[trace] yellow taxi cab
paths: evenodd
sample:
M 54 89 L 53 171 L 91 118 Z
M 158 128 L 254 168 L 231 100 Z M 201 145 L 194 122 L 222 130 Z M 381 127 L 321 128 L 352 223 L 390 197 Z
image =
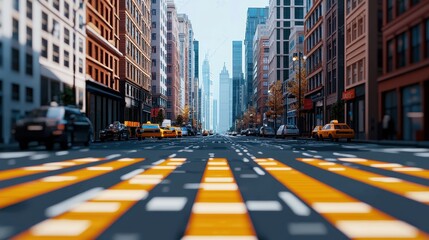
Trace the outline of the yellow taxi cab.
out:
M 167 126 L 169 127 L 161 128 L 163 131 L 163 137 L 166 138 L 176 138 L 177 136 L 176 131 L 177 130 L 173 127 Z
M 182 131 L 181 127 L 173 127 L 175 128 L 177 137 L 181 138 L 182 136 Z
M 322 126 L 315 126 L 313 130 L 312 131 L 312 136 L 311 134 L 312 138 L 313 138 L 317 140 L 319 140 L 319 135 L 320 131 L 322 128 Z
M 350 140 L 355 137 L 355 135 L 354 130 L 350 128 L 347 124 L 343 123 L 340 123 L 336 120 L 332 120 L 330 123 L 325 125 L 319 132 L 319 137 L 322 141 L 326 138 L 331 140 L 332 141 L 337 141 L 341 138 L 345 138 L 348 142 L 352 141 Z
M 143 139 L 151 137 L 161 139 L 164 137 L 164 130 L 160 128 L 159 124 L 152 124 L 151 122 L 147 122 L 147 123 L 141 125 L 141 127 L 136 130 L 136 137 L 137 137 L 139 141 Z

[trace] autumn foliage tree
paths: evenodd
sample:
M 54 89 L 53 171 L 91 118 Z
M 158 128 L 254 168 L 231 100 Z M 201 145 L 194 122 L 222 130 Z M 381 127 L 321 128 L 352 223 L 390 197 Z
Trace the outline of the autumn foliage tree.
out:
M 243 125 L 249 127 L 251 126 L 249 125 L 254 125 L 254 124 L 256 117 L 256 109 L 252 106 L 247 109 L 247 110 L 243 115 L 242 121 L 243 119 Z
M 183 124 L 183 116 L 182 115 L 178 115 L 176 118 L 176 123 L 179 127 L 180 126 Z
M 277 117 L 278 115 L 282 115 L 284 111 L 283 104 L 283 99 L 282 82 L 278 80 L 273 84 L 271 86 L 269 92 L 269 96 L 268 100 L 267 105 L 269 108 L 268 112 L 266 113 L 268 117 L 272 118 L 274 121 L 274 127 L 276 128 L 277 121 Z
M 299 97 L 299 87 L 301 84 L 301 106 L 304 106 L 304 100 L 305 94 L 307 91 L 307 82 L 306 75 L 305 64 L 301 67 L 301 71 L 300 73 L 298 67 L 296 67 L 296 70 L 295 79 L 289 80 L 288 83 L 287 88 L 287 92 L 291 93 L 292 95 L 296 97 L 297 102 L 293 104 L 289 107 L 293 110 L 298 110 L 299 105 L 298 101 Z M 301 82 L 299 82 L 300 80 L 301 78 Z
M 186 125 L 187 123 L 188 125 L 189 119 L 190 110 L 188 105 L 185 105 L 185 106 L 182 112 L 183 120 L 183 121 Z

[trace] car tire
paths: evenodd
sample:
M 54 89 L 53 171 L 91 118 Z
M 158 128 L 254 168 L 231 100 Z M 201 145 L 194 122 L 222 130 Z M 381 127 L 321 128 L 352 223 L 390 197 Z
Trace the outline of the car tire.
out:
M 351 138 L 347 138 L 347 142 L 351 142 Z
M 92 142 L 91 135 L 92 134 L 88 134 L 87 140 L 84 144 L 84 146 L 88 147 Z
M 45 141 L 45 146 L 46 150 L 53 150 L 54 145 L 53 141 L 47 141 L 46 143 Z
M 141 137 L 142 140 L 145 140 L 145 137 Z
M 137 138 L 139 142 L 140 141 L 143 139 L 140 137 Z
M 334 140 L 333 136 L 330 134 L 329 133 L 329 138 L 332 143 Z
M 324 139 L 322 135 L 321 135 L 317 138 L 321 141 L 324 141 Z
M 158 137 L 158 140 L 162 140 L 162 137 Z
M 27 150 L 28 148 L 28 142 L 24 141 L 20 141 L 19 144 L 20 151 L 21 150 Z

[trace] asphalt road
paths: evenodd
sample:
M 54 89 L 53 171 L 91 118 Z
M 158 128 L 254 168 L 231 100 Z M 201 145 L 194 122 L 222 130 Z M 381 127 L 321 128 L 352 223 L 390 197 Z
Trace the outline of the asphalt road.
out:
M 0 239 L 34 239 L 113 239 L 117 240 L 154 239 L 393 239 L 429 239 L 429 149 L 342 142 L 321 142 L 301 140 L 291 140 L 236 136 L 200 136 L 175 139 L 113 142 L 95 143 L 88 148 L 77 146 L 67 151 L 46 151 L 42 148 L 34 147 L 27 151 L 11 149 L 0 152 Z

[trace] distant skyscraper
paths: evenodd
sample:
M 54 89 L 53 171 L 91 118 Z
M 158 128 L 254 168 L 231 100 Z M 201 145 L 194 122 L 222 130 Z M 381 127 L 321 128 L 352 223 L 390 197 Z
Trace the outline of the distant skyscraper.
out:
M 259 24 L 265 24 L 268 17 L 268 7 L 263 8 L 248 8 L 247 14 L 246 29 L 244 44 L 245 46 L 245 79 L 246 77 L 245 85 L 247 89 L 245 93 L 244 103 L 246 108 L 252 104 L 253 98 L 252 99 L 253 91 L 253 42 L 256 29 Z
M 201 102 L 200 85 L 199 78 L 200 80 L 199 73 L 199 41 L 195 40 L 193 41 L 194 53 L 194 78 L 195 84 L 194 88 L 195 94 L 195 111 L 193 115 L 196 118 L 194 122 L 198 125 L 199 122 L 200 124 L 201 118 Z
M 202 110 L 203 108 L 202 125 L 203 129 L 210 129 L 211 110 L 210 103 L 210 89 L 211 85 L 210 74 L 210 65 L 207 56 L 203 62 L 202 68 L 202 72 L 203 76 L 202 75 L 203 81 L 203 94 L 202 92 L 203 103 Z
M 232 105 L 231 101 L 232 91 L 232 83 L 228 70 L 227 71 L 225 64 L 219 76 L 219 123 L 218 132 L 225 132 L 229 130 L 232 125 Z
M 218 101 L 217 99 L 213 99 L 213 128 L 212 128 L 214 132 L 218 132 Z
M 233 109 L 232 114 L 233 122 L 235 122 L 236 118 L 240 116 L 242 112 L 243 94 L 243 85 L 244 81 L 243 79 L 242 56 L 242 41 L 232 41 L 232 55 L 233 63 L 232 67 L 233 91 L 232 95 L 233 95 L 232 103 L 233 105 Z

